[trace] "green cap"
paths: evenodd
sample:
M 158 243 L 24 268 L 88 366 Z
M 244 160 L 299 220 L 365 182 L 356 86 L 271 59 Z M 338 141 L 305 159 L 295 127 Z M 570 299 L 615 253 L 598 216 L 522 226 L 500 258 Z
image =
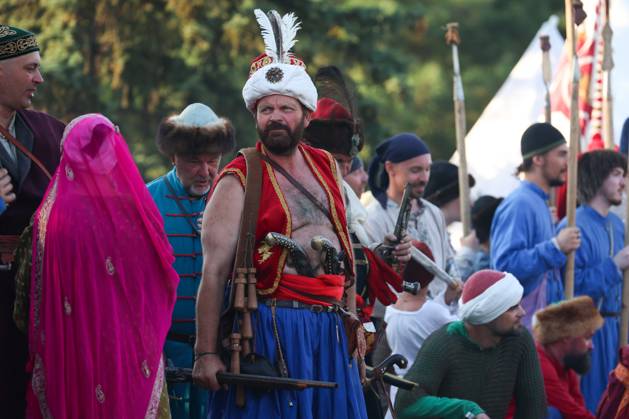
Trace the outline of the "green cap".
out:
M 34 34 L 28 31 L 15 27 L 8 26 L 0 24 L 0 61 L 13 58 L 32 52 L 40 50 Z

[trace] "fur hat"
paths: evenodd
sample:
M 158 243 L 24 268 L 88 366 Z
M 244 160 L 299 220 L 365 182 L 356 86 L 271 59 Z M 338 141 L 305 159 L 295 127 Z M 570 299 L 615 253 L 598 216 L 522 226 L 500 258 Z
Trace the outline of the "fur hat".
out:
M 592 300 L 589 296 L 582 296 L 554 304 L 536 312 L 533 321 L 533 332 L 536 340 L 542 344 L 549 344 L 564 338 L 578 337 L 592 334 L 603 325 L 604 321 L 594 304 Z
M 166 118 L 159 126 L 156 141 L 159 151 L 163 154 L 170 157 L 176 155 L 188 155 L 204 153 L 224 153 L 230 151 L 235 145 L 235 131 L 230 121 L 224 118 L 219 118 L 212 109 L 202 103 L 193 103 L 185 108 L 180 114 Z

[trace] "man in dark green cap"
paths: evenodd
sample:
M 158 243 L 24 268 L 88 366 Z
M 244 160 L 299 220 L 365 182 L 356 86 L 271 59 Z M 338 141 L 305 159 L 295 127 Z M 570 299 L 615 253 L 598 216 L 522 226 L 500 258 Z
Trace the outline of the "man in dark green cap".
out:
M 25 402 L 24 392 L 27 384 L 25 369 L 27 350 L 26 336 L 16 329 L 12 319 L 13 303 L 15 296 L 15 264 L 12 264 L 13 253 L 20 235 L 40 203 L 49 183 L 50 176 L 59 164 L 60 154 L 60 142 L 65 124 L 44 113 L 29 110 L 38 87 L 44 81 L 40 72 L 40 60 L 39 47 L 34 34 L 25 30 L 0 24 L 0 167 L 6 169 L 13 185 L 15 200 L 0 216 L 0 343 L 0 402 L 3 417 L 19 418 L 24 416 Z
M 517 170 L 523 174 L 524 178 L 519 187 L 503 200 L 497 209 L 492 222 L 490 240 L 491 267 L 499 271 L 511 272 L 520 282 L 524 289 L 522 305 L 526 313 L 522 323 L 530 330 L 532 314 L 549 304 L 563 299 L 563 285 L 560 270 L 566 263 L 566 255 L 580 246 L 580 233 L 577 227 L 567 227 L 555 234 L 555 224 L 547 204 L 551 188 L 560 186 L 565 182 L 568 164 L 568 149 L 564 137 L 558 130 L 548 123 L 535 123 L 524 131 L 521 142 L 521 150 L 523 162 Z

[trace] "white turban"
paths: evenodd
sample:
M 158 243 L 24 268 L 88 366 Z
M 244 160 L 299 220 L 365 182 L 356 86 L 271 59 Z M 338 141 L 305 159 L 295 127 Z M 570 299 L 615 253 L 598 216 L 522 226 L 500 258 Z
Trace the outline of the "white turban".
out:
M 499 272 L 487 270 L 483 270 L 476 273 L 469 278 L 465 283 L 460 305 L 459 314 L 463 320 L 473 325 L 479 325 L 488 323 L 497 318 L 504 313 L 510 308 L 516 305 L 521 301 L 523 293 L 523 287 L 519 282 L 512 274 L 505 272 Z M 466 295 L 473 295 L 473 298 L 466 298 Z
M 243 89 L 242 93 L 247 109 L 254 113 L 257 102 L 263 97 L 276 94 L 283 95 L 295 98 L 311 111 L 315 111 L 317 102 L 317 91 L 313 82 L 304 67 L 296 65 L 280 63 L 273 63 L 260 68 L 248 79 Z

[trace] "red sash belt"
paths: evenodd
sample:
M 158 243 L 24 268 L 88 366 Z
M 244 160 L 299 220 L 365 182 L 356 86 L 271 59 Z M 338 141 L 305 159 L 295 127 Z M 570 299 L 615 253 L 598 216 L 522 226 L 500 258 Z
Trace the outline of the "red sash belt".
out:
M 283 274 L 277 288 L 271 297 L 281 300 L 294 300 L 306 304 L 314 305 L 318 304 L 326 306 L 330 306 L 334 300 L 340 302 L 343 296 L 345 277 L 341 275 L 333 275 L 327 274 L 321 275 L 315 278 L 292 274 Z

